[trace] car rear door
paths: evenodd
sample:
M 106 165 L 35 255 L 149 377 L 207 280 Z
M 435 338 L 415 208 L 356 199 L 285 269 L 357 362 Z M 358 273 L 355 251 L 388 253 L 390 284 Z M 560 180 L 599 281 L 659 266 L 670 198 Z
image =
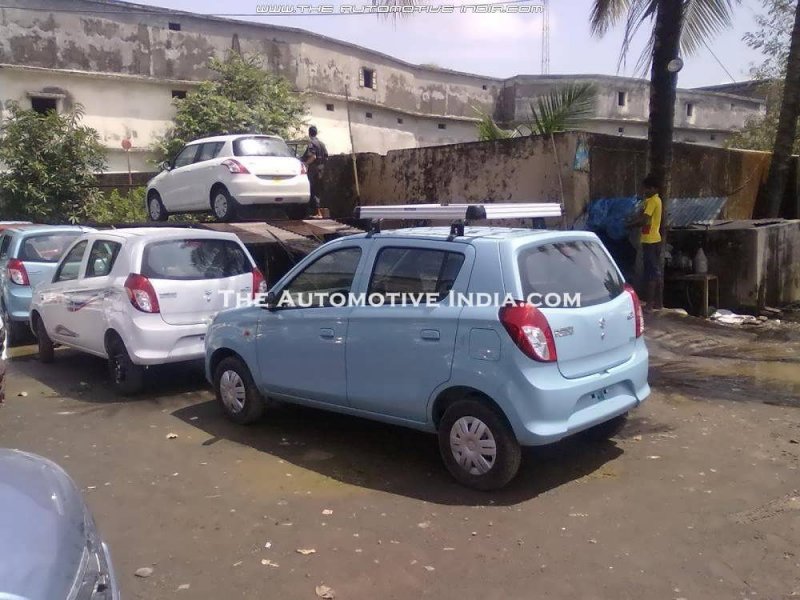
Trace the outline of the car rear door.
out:
M 462 307 L 449 293 L 466 291 L 475 251 L 471 245 L 456 243 L 407 240 L 381 240 L 378 244 L 366 290 L 368 301 L 365 306 L 354 307 L 349 318 L 347 342 L 347 374 L 348 398 L 352 407 L 378 414 L 421 422 L 426 420 L 428 400 L 435 389 L 450 379 L 458 322 Z M 428 304 L 429 296 L 439 298 Z
M 566 378 L 577 378 L 605 371 L 629 360 L 635 351 L 636 333 L 635 315 L 632 296 L 624 291 L 624 281 L 617 267 L 599 241 L 584 238 L 529 245 L 519 250 L 509 272 L 518 275 L 524 298 L 537 305 L 546 317 L 554 336 L 559 371 Z
M 208 323 L 219 310 L 236 306 L 237 297 L 251 298 L 253 290 L 253 262 L 248 252 L 238 240 L 222 237 L 192 237 L 188 230 L 186 237 L 148 241 L 142 251 L 140 273 L 149 279 L 157 295 L 162 319 L 169 325 L 188 325 Z

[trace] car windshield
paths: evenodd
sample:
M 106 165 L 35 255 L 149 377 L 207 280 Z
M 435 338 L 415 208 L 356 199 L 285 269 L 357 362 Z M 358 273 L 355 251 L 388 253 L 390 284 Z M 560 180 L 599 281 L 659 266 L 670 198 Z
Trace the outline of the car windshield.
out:
M 608 302 L 622 293 L 624 282 L 618 270 L 599 243 L 588 240 L 571 241 L 543 244 L 523 249 L 518 256 L 518 264 L 520 280 L 525 298 L 537 294 L 543 296 L 554 293 L 563 299 L 579 294 L 580 300 L 578 306 L 589 306 Z M 571 307 L 576 305 L 565 302 L 563 307 Z
M 61 232 L 35 235 L 27 237 L 22 243 L 19 252 L 18 258 L 23 261 L 50 263 L 57 263 L 66 249 L 82 233 L 77 231 L 71 232 Z
M 219 279 L 252 272 L 252 266 L 242 247 L 234 241 L 213 239 L 179 239 L 149 243 L 145 248 L 142 260 L 141 274 L 152 279 L 189 280 Z
M 251 137 L 245 137 L 236 139 L 233 143 L 233 152 L 235 156 L 276 157 L 293 157 L 294 155 L 284 141 L 280 139 L 261 136 L 255 136 Z

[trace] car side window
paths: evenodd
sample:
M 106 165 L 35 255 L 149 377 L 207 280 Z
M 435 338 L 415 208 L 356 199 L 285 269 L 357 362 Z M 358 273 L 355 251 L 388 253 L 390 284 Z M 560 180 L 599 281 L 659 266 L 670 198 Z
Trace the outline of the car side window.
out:
M 320 257 L 293 278 L 291 282 L 283 288 L 281 292 L 280 303 L 286 306 L 302 307 L 330 305 L 331 295 L 336 294 L 346 295 L 350 292 L 354 278 L 361 256 L 361 249 L 357 247 L 350 247 L 332 251 Z
M 194 161 L 200 145 L 194 144 L 196 145 L 187 146 L 178 154 L 173 162 L 173 169 L 181 168 L 190 164 Z
M 79 270 L 83 255 L 87 246 L 87 241 L 84 240 L 75 245 L 67 254 L 59 266 L 54 277 L 53 282 L 76 280 L 79 275 Z
M 224 144 L 223 142 L 211 142 L 202 144 L 199 152 L 194 162 L 201 162 L 210 160 L 216 157 Z
M 87 264 L 85 277 L 87 278 L 107 276 L 111 271 L 121 248 L 121 243 L 108 240 L 98 240 L 93 243 L 89 256 Z
M 438 294 L 440 298 L 446 296 L 452 288 L 466 257 L 462 253 L 431 249 L 415 248 L 388 247 L 380 250 L 376 259 L 369 285 L 368 294 Z
M 12 238 L 11 234 L 7 233 L 2 236 L 2 240 L 0 240 L 0 259 L 4 259 L 8 258 L 8 251 Z

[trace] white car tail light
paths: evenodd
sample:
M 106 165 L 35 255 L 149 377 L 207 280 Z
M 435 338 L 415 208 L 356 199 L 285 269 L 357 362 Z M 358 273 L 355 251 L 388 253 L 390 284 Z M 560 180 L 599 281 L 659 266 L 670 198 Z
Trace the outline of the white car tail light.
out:
M 30 285 L 29 278 L 23 262 L 18 259 L 10 259 L 7 264 L 7 277 L 15 284 L 23 286 L 27 286 Z
M 505 306 L 499 310 L 499 319 L 518 348 L 528 357 L 541 362 L 555 362 L 557 358 L 554 336 L 547 320 L 543 313 L 531 304 L 521 302 L 515 305 Z
M 148 313 L 159 313 L 160 309 L 157 296 L 153 287 L 149 279 L 139 274 L 130 274 L 126 280 L 124 286 L 131 303 L 137 310 Z
M 226 159 L 220 164 L 227 168 L 231 174 L 250 174 L 249 170 L 243 165 L 238 161 L 234 159 Z
M 266 294 L 268 290 L 267 289 L 267 284 L 262 273 L 258 268 L 254 268 L 252 272 L 253 283 L 252 288 L 253 300 L 260 294 Z
M 624 289 L 632 298 L 634 309 L 635 326 L 636 338 L 641 337 L 644 331 L 644 321 L 641 303 L 633 287 L 629 284 L 625 284 Z

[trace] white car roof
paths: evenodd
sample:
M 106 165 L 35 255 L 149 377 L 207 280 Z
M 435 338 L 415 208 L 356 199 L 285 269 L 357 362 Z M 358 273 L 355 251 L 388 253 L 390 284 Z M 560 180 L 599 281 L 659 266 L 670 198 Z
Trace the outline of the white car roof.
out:
M 232 233 L 215 231 L 206 229 L 179 227 L 137 227 L 133 228 L 106 230 L 94 232 L 91 236 L 92 238 L 103 237 L 112 237 L 142 241 L 162 240 L 179 238 L 228 239 L 239 240 L 238 236 Z
M 214 142 L 225 142 L 244 137 L 264 137 L 284 141 L 281 137 L 275 135 L 267 134 L 251 133 L 253 134 L 236 134 L 215 136 L 194 140 L 186 144 L 187 146 L 201 143 Z

